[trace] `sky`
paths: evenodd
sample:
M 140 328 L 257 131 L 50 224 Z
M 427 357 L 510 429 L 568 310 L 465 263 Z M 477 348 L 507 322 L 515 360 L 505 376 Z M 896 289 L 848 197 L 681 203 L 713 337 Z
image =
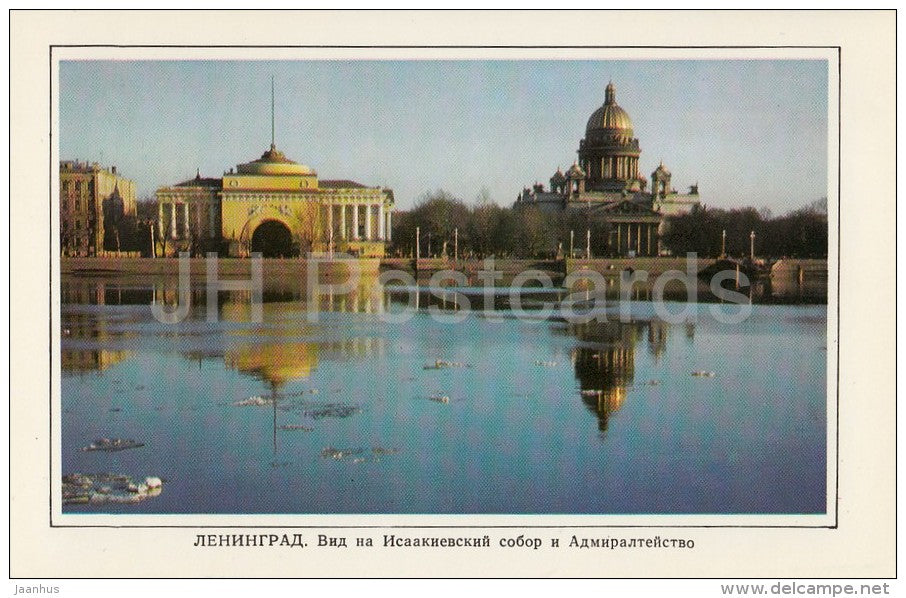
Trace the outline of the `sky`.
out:
M 275 145 L 291 159 L 314 168 L 321 179 L 351 179 L 367 185 L 392 187 L 399 209 L 408 209 L 427 193 L 442 189 L 470 203 L 484 192 L 501 205 L 510 206 L 523 187 L 548 180 L 559 165 L 565 170 L 574 160 L 590 114 L 603 103 L 605 85 L 614 82 L 617 103 L 629 113 L 642 151 L 639 168 L 648 179 L 662 159 L 673 175 L 673 186 L 680 192 L 698 182 L 703 204 L 721 208 L 752 206 L 781 214 L 827 196 L 828 93 L 827 62 L 823 60 L 631 60 L 375 61 L 61 61 L 59 71 L 59 157 L 117 166 L 121 175 L 136 181 L 139 198 L 152 197 L 157 187 L 173 184 L 196 175 L 216 177 L 238 164 L 257 159 L 271 143 L 271 76 L 275 81 Z

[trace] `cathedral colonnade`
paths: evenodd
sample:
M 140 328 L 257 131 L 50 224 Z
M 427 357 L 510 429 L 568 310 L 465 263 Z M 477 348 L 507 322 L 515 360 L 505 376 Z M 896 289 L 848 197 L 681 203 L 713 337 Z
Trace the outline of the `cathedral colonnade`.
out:
M 609 237 L 609 248 L 619 255 L 627 255 L 631 250 L 638 256 L 657 256 L 659 252 L 658 222 L 612 222 Z

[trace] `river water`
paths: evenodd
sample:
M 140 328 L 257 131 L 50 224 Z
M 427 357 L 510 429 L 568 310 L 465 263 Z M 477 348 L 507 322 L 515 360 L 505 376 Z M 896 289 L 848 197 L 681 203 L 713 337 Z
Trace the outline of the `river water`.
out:
M 249 322 L 249 296 L 241 291 L 220 294 L 215 321 L 208 321 L 203 289 L 194 288 L 189 316 L 177 325 L 157 322 L 148 306 L 155 297 L 173 299 L 172 288 L 159 281 L 64 276 L 61 285 L 60 405 L 62 474 L 112 473 L 163 479 L 161 494 L 140 502 L 64 505 L 65 513 L 326 513 L 813 514 L 825 512 L 827 467 L 827 306 L 771 302 L 752 306 L 752 315 L 739 324 L 720 323 L 708 303 L 672 303 L 673 311 L 687 310 L 676 324 L 661 319 L 650 301 L 632 301 L 625 320 L 572 323 L 556 317 L 515 318 L 505 300 L 488 310 L 453 310 L 445 300 L 369 284 L 350 293 L 310 300 L 297 289 L 265 289 L 262 323 Z M 117 451 L 82 451 L 100 438 L 135 440 L 144 446 Z M 386 316 L 411 305 L 413 313 L 401 323 L 386 323 Z M 428 311 L 437 306 L 459 322 L 441 321 Z M 555 291 L 526 298 L 527 304 L 558 297 Z

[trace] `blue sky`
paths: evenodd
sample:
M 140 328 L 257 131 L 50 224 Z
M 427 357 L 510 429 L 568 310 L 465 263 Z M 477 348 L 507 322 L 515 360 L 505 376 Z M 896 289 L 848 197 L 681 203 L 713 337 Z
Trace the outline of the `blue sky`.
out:
M 558 166 L 567 167 L 573 162 L 589 116 L 603 102 L 606 83 L 614 81 L 617 101 L 631 116 L 642 150 L 640 167 L 647 178 L 662 158 L 678 191 L 698 181 L 703 202 L 714 207 L 754 206 L 782 213 L 827 196 L 827 62 L 822 60 L 378 61 L 64 61 L 59 70 L 59 157 L 117 165 L 121 174 L 137 182 L 139 196 L 151 196 L 156 188 L 194 176 L 197 167 L 204 176 L 217 176 L 239 163 L 255 159 L 270 145 L 270 79 L 276 78 L 276 143 L 289 158 L 313 167 L 321 178 L 344 178 L 393 188 L 399 208 L 410 208 L 422 194 L 442 188 L 471 203 L 483 189 L 500 205 L 510 205 L 523 186 L 546 181 Z

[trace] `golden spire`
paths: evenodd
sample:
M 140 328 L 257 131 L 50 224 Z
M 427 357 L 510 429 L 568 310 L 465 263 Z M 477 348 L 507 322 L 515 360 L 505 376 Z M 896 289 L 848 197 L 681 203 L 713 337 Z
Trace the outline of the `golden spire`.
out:
M 274 115 L 275 111 L 274 88 L 274 77 L 272 74 L 271 89 L 271 134 L 272 132 L 271 148 L 275 150 L 275 117 Z

